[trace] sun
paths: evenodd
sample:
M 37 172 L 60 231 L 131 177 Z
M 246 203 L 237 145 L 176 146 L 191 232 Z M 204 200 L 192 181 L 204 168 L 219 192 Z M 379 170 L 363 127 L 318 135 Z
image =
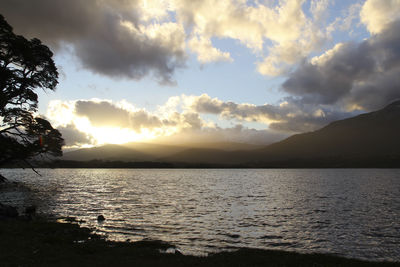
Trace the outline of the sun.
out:
M 150 141 L 155 138 L 159 136 L 160 132 L 158 129 L 153 129 L 141 128 L 139 132 L 135 131 L 132 129 L 116 127 L 106 126 L 93 126 L 87 117 L 74 117 L 74 123 L 75 127 L 80 131 L 88 135 L 92 139 L 93 143 L 97 145 L 110 144 L 122 144 L 132 142 L 139 142 Z
M 119 126 L 124 124 L 113 123 L 108 120 L 101 120 L 101 115 L 94 123 L 86 116 L 77 115 L 75 109 L 76 101 L 72 101 L 64 103 L 60 101 L 54 101 L 49 104 L 49 110 L 46 116 L 53 121 L 52 122 L 55 127 L 64 127 L 73 129 L 86 137 L 84 143 L 79 143 L 71 146 L 77 146 L 81 147 L 86 146 L 95 146 L 107 144 L 122 144 L 134 142 L 152 142 L 161 137 L 167 137 L 175 134 L 182 129 L 176 125 L 142 125 L 139 123 L 135 128 L 133 124 L 128 124 L 128 127 Z M 129 108 L 125 102 L 124 104 L 125 110 Z

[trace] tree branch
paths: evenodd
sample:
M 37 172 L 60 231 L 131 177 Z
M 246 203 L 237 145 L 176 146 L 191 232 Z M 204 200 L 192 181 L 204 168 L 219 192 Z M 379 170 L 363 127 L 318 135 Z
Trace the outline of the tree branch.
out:
M 23 161 L 34 171 L 37 175 L 42 176 L 39 172 L 35 170 L 35 169 L 30 163 L 29 161 L 28 163 L 28 161 L 24 159 Z

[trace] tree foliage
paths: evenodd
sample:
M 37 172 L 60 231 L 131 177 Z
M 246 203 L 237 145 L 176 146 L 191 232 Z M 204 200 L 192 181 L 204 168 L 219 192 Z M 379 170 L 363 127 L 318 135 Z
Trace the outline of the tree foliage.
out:
M 38 97 L 34 90 L 40 89 L 47 90 L 55 90 L 58 81 L 58 74 L 57 69 L 52 58 L 53 54 L 48 47 L 42 44 L 40 40 L 35 38 L 30 40 L 14 33 L 12 28 L 6 21 L 2 15 L 0 15 L 0 165 L 17 160 L 26 161 L 39 155 L 49 154 L 53 156 L 62 156 L 62 150 L 63 140 L 59 131 L 53 128 L 46 119 L 36 116 L 38 105 Z

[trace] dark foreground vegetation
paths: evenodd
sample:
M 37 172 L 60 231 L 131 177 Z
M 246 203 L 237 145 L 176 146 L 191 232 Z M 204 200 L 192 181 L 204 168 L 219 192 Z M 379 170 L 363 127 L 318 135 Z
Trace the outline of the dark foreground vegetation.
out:
M 343 258 L 329 255 L 315 254 L 302 254 L 291 252 L 251 249 L 243 249 L 233 252 L 222 252 L 204 257 L 186 256 L 179 253 L 173 254 L 162 253 L 172 245 L 159 241 L 121 242 L 111 242 L 97 235 L 92 234 L 90 229 L 81 227 L 77 224 L 67 223 L 61 223 L 41 218 L 31 219 L 17 217 L 0 219 L 0 266 L 7 266 L 400 266 L 399 263 L 387 263 L 368 262 Z

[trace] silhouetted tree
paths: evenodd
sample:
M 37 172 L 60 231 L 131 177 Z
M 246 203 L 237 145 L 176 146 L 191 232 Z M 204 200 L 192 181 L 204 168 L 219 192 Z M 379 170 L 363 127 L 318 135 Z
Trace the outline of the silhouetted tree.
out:
M 48 47 L 42 44 L 40 40 L 35 39 L 28 40 L 22 36 L 14 34 L 12 27 L 8 24 L 2 15 L 0 15 L 0 166 L 11 161 L 23 161 L 28 163 L 27 160 L 39 155 L 49 154 L 53 156 L 62 156 L 62 150 L 61 149 L 64 142 L 59 131 L 53 128 L 49 122 L 45 119 L 35 116 L 38 105 L 38 96 L 34 91 L 40 88 L 54 90 L 58 82 L 58 74 L 57 69 L 52 58 L 53 54 Z

